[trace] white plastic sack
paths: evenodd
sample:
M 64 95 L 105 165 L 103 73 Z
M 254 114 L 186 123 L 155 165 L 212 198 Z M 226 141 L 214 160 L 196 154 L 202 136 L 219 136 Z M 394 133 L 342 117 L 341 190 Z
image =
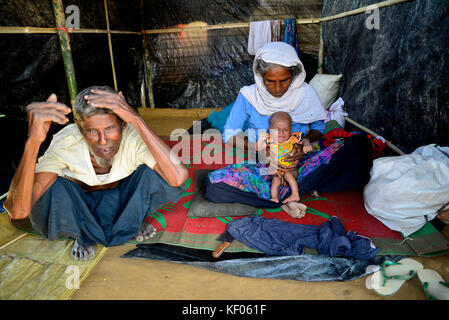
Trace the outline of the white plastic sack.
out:
M 449 147 L 442 147 L 433 144 L 417 148 L 412 154 L 400 156 L 379 158 L 373 161 L 373 166 L 370 173 L 371 179 L 364 189 L 364 202 L 366 210 L 372 215 L 392 230 L 398 231 L 407 236 L 420 229 L 428 221 L 433 219 L 441 207 L 449 201 Z
M 331 105 L 327 111 L 326 122 L 332 120 L 336 120 L 343 129 L 345 126 L 345 117 L 349 114 L 343 111 L 344 102 L 342 98 L 340 97 Z

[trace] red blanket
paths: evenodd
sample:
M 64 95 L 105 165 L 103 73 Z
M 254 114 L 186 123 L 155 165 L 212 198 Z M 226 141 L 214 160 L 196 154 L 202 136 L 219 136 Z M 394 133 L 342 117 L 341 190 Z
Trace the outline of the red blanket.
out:
M 226 224 L 241 217 L 192 218 L 187 216 L 187 212 L 193 197 L 194 189 L 194 171 L 200 169 L 217 169 L 223 167 L 227 163 L 216 163 L 204 164 L 210 160 L 206 155 L 211 155 L 218 159 L 224 160 L 226 152 L 221 141 L 214 141 L 206 142 L 202 141 L 200 147 L 193 153 L 193 147 L 190 141 L 191 153 L 181 153 L 179 144 L 175 149 L 182 158 L 189 171 L 189 178 L 186 183 L 186 189 L 184 195 L 176 204 L 169 203 L 150 215 L 148 219 L 158 230 L 156 236 L 145 243 L 163 243 L 201 249 L 215 250 L 220 243 L 216 239 L 226 228 Z M 258 209 L 258 214 L 270 219 L 275 218 L 284 221 L 301 224 L 320 225 L 332 216 L 337 216 L 343 223 L 347 231 L 352 230 L 362 235 L 373 239 L 377 238 L 394 240 L 395 244 L 403 238 L 398 233 L 389 229 L 376 219 L 367 213 L 363 204 L 363 199 L 360 191 L 343 192 L 323 193 L 316 199 L 307 196 L 301 201 L 308 206 L 306 217 L 299 219 L 292 218 L 280 208 L 274 209 Z M 227 250 L 231 252 L 244 251 L 254 251 L 235 240 Z M 166 142 L 172 148 L 177 142 Z

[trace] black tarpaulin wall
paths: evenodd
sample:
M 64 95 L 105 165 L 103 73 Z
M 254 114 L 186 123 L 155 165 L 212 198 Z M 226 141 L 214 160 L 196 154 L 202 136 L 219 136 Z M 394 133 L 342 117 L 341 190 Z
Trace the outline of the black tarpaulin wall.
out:
M 19 119 L 25 119 L 25 106 L 32 101 L 43 101 L 53 92 L 57 94 L 58 100 L 70 105 L 70 100 L 62 56 L 57 34 L 0 34 L 0 113 Z M 70 43 L 77 85 L 79 90 L 89 86 L 102 84 L 114 87 L 113 82 L 107 34 L 80 34 L 70 33 Z M 140 106 L 140 88 L 142 73 L 142 39 L 140 35 L 120 35 L 112 35 L 112 43 L 119 89 L 123 91 L 129 102 L 134 106 Z M 0 26 L 55 28 L 55 18 L 51 0 L 30 1 L 26 0 L 0 0 Z M 137 6 L 125 5 L 129 2 L 109 1 L 109 17 L 112 30 L 121 30 L 140 31 L 140 1 L 135 1 Z M 80 0 L 64 0 L 62 6 L 77 5 L 80 11 L 80 29 L 106 29 L 105 13 L 103 0 L 84 1 Z
M 322 23 L 325 52 L 324 73 L 343 73 L 343 79 L 340 93 L 351 118 L 380 134 L 408 153 L 419 146 L 431 143 L 449 145 L 448 112 L 448 53 L 449 49 L 448 0 L 413 0 L 379 9 L 380 29 L 367 29 L 365 23 L 369 14 L 363 13 Z M 223 107 L 232 102 L 242 86 L 254 83 L 251 67 L 253 57 L 247 53 L 248 26 L 210 30 L 147 34 L 155 107 L 188 108 Z M 70 104 L 64 67 L 57 35 L 50 34 L 0 34 L 0 111 L 7 118 L 0 118 L 3 138 L 13 130 L 21 130 L 20 137 L 26 137 L 25 106 L 32 101 L 42 101 L 55 91 L 60 101 Z M 366 1 L 306 0 L 176 0 L 159 1 L 143 0 L 143 29 L 148 31 L 189 25 L 208 26 L 265 20 L 299 19 L 325 17 L 372 4 L 375 0 Z M 91 85 L 113 85 L 107 34 L 69 33 L 77 85 L 79 90 Z M 118 87 L 133 107 L 141 106 L 141 86 L 144 76 L 142 34 L 111 34 Z M 55 28 L 55 20 L 51 0 L 0 0 L 0 26 L 22 26 Z M 140 0 L 122 1 L 108 0 L 110 28 L 116 30 L 141 32 Z M 316 70 L 319 45 L 320 23 L 298 25 L 301 56 L 310 80 Z M 106 30 L 104 0 L 63 0 L 63 6 L 76 5 L 80 10 L 80 28 Z M 2 167 L 3 172 L 13 172 L 18 159 L 6 159 Z M 8 139 L 8 150 L 14 147 L 21 152 L 24 142 Z M 9 120 L 13 118 L 23 121 L 19 125 Z
M 449 145 L 449 18 L 449 0 L 414 0 L 379 9 L 379 29 L 367 29 L 366 24 L 367 18 L 372 15 L 373 11 L 326 22 L 322 22 L 325 50 L 324 73 L 343 73 L 340 93 L 350 118 L 373 130 L 395 144 L 405 152 L 410 152 L 419 146 L 435 143 L 442 145 Z M 325 0 L 323 7 L 323 17 L 336 14 L 372 4 L 377 1 L 351 1 Z
M 155 107 L 190 108 L 209 108 L 224 107 L 234 100 L 241 86 L 251 84 L 253 80 L 251 68 L 252 58 L 247 52 L 248 26 L 224 29 L 147 34 Z M 319 17 L 323 1 L 311 0 L 298 1 L 278 0 L 191 0 L 143 1 L 143 18 L 141 14 L 141 0 L 119 1 L 107 0 L 110 30 L 132 31 L 153 30 L 187 26 L 200 26 L 266 20 Z M 41 101 L 54 91 L 63 103 L 70 103 L 60 49 L 57 34 L 1 34 L 0 42 L 0 113 L 20 119 L 25 119 L 25 106 L 32 101 Z M 77 86 L 79 90 L 91 85 L 105 84 L 114 87 L 106 33 L 69 33 Z M 142 35 L 112 34 L 112 44 L 118 87 L 124 94 L 130 104 L 135 107 L 141 106 L 141 86 L 144 73 Z M 55 28 L 55 20 L 51 0 L 31 1 L 27 0 L 0 0 L 0 26 Z M 63 0 L 63 6 L 75 5 L 79 8 L 81 29 L 106 30 L 104 0 Z M 304 61 L 311 77 L 315 73 L 319 43 L 319 24 L 299 26 L 299 38 Z M 147 96 L 146 106 L 150 104 Z
M 254 83 L 251 69 L 252 57 L 247 52 L 248 26 L 199 32 L 147 33 L 155 107 L 192 108 L 223 107 L 232 102 L 242 86 Z M 1 137 L 9 137 L 2 147 L 9 152 L 7 156 L 2 157 L 0 177 L 0 194 L 6 192 L 11 178 L 20 159 L 27 130 L 25 106 L 34 101 L 44 101 L 52 93 L 56 93 L 60 101 L 70 106 L 70 99 L 59 41 L 56 33 L 9 34 L 0 33 L 0 113 L 7 116 L 0 119 Z M 212 25 L 267 20 L 276 20 L 320 17 L 323 0 L 191 0 L 143 1 L 143 18 L 141 14 L 141 0 L 118 1 L 107 0 L 110 30 L 131 31 L 154 30 L 190 25 Z M 107 33 L 69 33 L 70 43 L 78 91 L 92 85 L 108 85 L 114 88 Z M 142 105 L 141 87 L 144 76 L 144 53 L 141 34 L 116 34 L 111 35 L 117 83 L 130 105 L 136 108 Z M 0 27 L 25 27 L 56 28 L 52 0 L 0 0 Z M 104 0 L 63 0 L 63 8 L 73 5 L 79 7 L 80 29 L 107 30 Z M 301 55 L 310 79 L 316 71 L 320 29 L 319 24 L 298 26 Z M 61 128 L 53 124 L 49 137 Z M 146 94 L 146 106 L 151 105 Z

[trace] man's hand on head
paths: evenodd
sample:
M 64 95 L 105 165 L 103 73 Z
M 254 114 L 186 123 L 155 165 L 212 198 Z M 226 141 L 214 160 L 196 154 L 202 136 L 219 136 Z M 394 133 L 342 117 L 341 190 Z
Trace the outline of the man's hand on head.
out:
M 28 134 L 29 138 L 41 143 L 45 140 L 49 129 L 52 122 L 54 122 L 62 125 L 66 124 L 69 120 L 66 115 L 67 115 L 71 112 L 71 108 L 67 107 L 65 104 L 57 102 L 57 97 L 55 94 L 51 94 L 46 102 L 33 102 L 26 107 L 29 126 Z
M 87 102 L 94 107 L 99 108 L 103 108 L 112 110 L 115 114 L 123 120 L 128 123 L 132 123 L 140 116 L 132 107 L 128 105 L 121 91 L 118 94 L 102 90 L 91 90 L 91 94 L 84 97 Z

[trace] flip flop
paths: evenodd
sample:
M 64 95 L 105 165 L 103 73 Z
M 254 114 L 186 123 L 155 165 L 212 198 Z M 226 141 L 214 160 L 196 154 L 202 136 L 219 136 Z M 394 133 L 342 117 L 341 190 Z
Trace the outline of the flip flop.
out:
M 415 276 L 418 270 L 423 270 L 423 265 L 415 260 L 409 258 L 405 258 L 398 261 L 399 262 L 386 261 L 381 265 L 380 270 L 367 278 L 365 284 L 367 288 L 372 290 L 379 295 L 384 296 L 392 296 L 398 291 L 405 282 Z
M 449 283 L 445 282 L 445 281 L 439 273 L 434 270 L 428 269 L 420 270 L 417 273 L 418 278 L 423 288 L 427 298 L 433 300 L 449 300 Z

